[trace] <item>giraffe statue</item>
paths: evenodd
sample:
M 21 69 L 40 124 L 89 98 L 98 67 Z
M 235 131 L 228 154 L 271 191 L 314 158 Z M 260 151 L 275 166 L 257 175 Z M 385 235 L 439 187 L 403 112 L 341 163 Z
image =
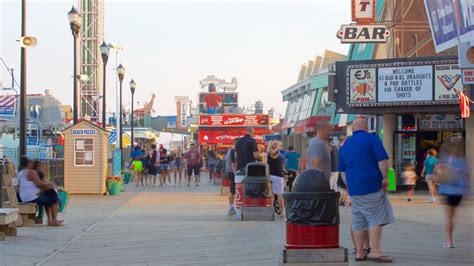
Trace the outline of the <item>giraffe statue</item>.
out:
M 155 111 L 153 107 L 154 101 L 154 100 L 156 96 L 155 94 L 151 94 L 151 99 L 149 102 L 145 102 L 144 106 L 141 108 L 136 109 L 135 108 L 134 113 L 138 115 L 143 115 L 146 113 L 154 113 Z

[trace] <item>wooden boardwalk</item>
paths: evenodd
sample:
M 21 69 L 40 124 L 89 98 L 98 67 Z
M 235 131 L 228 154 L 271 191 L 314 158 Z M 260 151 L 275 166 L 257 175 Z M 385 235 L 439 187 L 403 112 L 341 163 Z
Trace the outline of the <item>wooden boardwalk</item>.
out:
M 278 218 L 272 222 L 240 222 L 226 216 L 226 198 L 218 195 L 216 186 L 205 183 L 200 187 L 137 188 L 129 185 L 126 192 L 119 196 L 101 197 L 73 197 L 68 210 L 63 216 L 68 224 L 63 228 L 52 228 L 43 226 L 19 229 L 19 238 L 9 238 L 7 242 L 0 243 L 0 265 L 201 265 L 278 265 L 285 236 L 284 221 Z M 442 206 L 429 204 L 421 200 L 411 205 L 397 200 L 394 204 L 397 219 L 395 224 L 388 226 L 384 234 L 384 250 L 396 259 L 395 265 L 473 265 L 473 213 L 472 204 L 462 207 L 459 217 L 462 221 L 456 233 L 456 249 L 445 249 L 441 247 L 443 241 L 442 220 Z M 351 247 L 348 231 L 348 225 L 350 221 L 350 208 L 341 207 L 341 244 L 347 247 Z M 371 263 L 355 263 L 351 254 L 350 265 L 366 265 Z

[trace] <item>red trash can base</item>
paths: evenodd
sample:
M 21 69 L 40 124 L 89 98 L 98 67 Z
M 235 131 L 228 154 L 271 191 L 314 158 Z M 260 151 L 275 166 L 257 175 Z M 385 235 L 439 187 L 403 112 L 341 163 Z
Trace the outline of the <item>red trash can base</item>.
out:
M 285 247 L 288 249 L 294 249 L 337 248 L 339 247 L 339 225 L 311 226 L 286 223 L 286 243 Z

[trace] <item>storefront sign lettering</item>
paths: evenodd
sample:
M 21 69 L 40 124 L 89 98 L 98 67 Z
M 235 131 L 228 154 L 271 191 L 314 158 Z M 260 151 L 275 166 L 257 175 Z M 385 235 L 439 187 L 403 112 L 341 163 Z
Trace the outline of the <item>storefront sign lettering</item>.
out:
M 435 101 L 446 100 L 458 100 L 459 98 L 454 89 L 462 91 L 462 84 L 460 80 L 461 76 L 461 72 L 458 64 L 447 64 L 445 65 L 435 65 Z
M 373 23 L 375 20 L 376 9 L 375 8 L 376 4 L 376 0 L 352 0 L 352 21 L 353 21 L 359 24 L 366 24 Z
M 431 101 L 433 96 L 432 93 L 432 66 L 412 66 L 410 67 L 401 67 L 379 68 L 378 73 L 378 102 L 399 102 L 422 101 Z
M 368 68 L 366 69 L 351 69 L 350 74 L 350 103 L 368 103 L 376 101 L 376 73 L 375 68 Z
M 95 129 L 73 129 L 72 131 L 72 135 L 96 135 L 97 133 Z
M 463 69 L 462 72 L 462 83 L 465 85 L 470 85 L 474 84 L 474 69 Z
M 385 43 L 390 35 L 391 34 L 386 25 L 342 25 L 340 29 L 337 33 L 337 37 L 341 40 L 341 43 Z
M 247 126 L 269 126 L 269 120 L 268 115 L 200 115 L 199 122 L 200 126 L 214 126 L 218 127 Z
M 456 114 L 441 114 L 437 115 L 427 115 L 424 119 L 420 119 L 419 121 L 419 125 L 418 129 L 422 130 L 439 129 L 462 129 L 463 127 L 463 121 L 460 115 Z

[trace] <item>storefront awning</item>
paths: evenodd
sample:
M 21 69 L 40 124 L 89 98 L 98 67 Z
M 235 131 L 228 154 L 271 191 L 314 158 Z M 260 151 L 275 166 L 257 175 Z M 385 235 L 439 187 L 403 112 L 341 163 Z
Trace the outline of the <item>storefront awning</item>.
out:
M 209 128 L 200 128 L 198 131 L 198 138 L 200 144 L 223 144 L 228 145 L 233 143 L 233 140 L 242 136 L 245 134 L 245 128 L 213 128 L 215 129 Z M 257 142 L 262 143 L 263 141 L 263 135 L 269 134 L 270 130 L 267 128 L 255 128 L 255 138 Z
M 295 125 L 294 130 L 295 134 L 302 134 L 308 132 L 316 132 L 316 126 L 319 120 L 325 120 L 330 121 L 331 117 L 329 116 L 312 116 L 304 120 L 300 121 L 298 121 Z

